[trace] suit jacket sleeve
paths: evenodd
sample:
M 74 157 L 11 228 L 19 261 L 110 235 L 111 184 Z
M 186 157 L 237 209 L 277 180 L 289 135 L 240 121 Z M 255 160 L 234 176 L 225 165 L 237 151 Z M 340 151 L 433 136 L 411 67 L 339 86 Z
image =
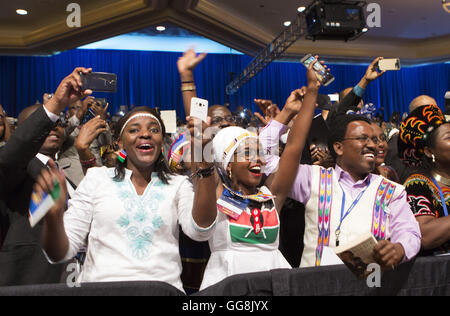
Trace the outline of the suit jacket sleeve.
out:
M 24 121 L 16 130 L 12 135 L 10 139 L 4 147 L 0 149 L 0 167 L 1 171 L 10 168 L 19 168 L 24 169 L 35 155 L 38 153 L 40 148 L 48 135 L 55 125 L 47 115 L 43 107 L 41 107 L 31 114 L 29 118 Z

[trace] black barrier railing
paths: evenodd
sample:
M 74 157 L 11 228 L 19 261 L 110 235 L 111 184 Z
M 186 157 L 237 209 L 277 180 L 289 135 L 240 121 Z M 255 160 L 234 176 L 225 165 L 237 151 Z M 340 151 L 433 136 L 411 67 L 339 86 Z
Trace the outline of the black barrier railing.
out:
M 295 296 L 303 295 L 314 296 L 353 295 L 390 295 L 450 295 L 450 256 L 443 257 L 422 257 L 401 265 L 394 270 L 382 272 L 378 283 L 374 280 L 359 280 L 344 266 L 333 266 L 314 268 L 290 269 L 282 269 L 265 272 L 235 275 L 195 294 L 193 296 Z M 141 282 L 82 283 L 79 287 L 71 288 L 64 284 L 38 285 L 0 287 L 0 296 L 32 296 L 36 295 L 49 296 L 116 296 L 120 295 L 147 296 L 185 296 L 182 292 L 164 282 Z

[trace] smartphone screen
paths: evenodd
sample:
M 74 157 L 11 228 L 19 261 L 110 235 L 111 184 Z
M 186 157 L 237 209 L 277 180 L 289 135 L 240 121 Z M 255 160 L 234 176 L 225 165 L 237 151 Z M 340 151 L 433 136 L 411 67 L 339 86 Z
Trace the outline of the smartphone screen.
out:
M 333 82 L 335 78 L 334 77 L 320 62 L 318 62 L 314 64 L 313 69 L 314 69 L 319 80 L 323 86 L 327 86 L 332 82 Z M 311 62 L 314 62 L 315 58 L 312 54 L 307 54 L 301 61 L 306 68 L 308 68 Z
M 320 81 L 323 82 L 323 80 L 326 76 L 327 72 L 323 65 L 318 62 L 313 67 L 316 72 L 316 73 L 318 76 Z M 310 63 L 314 61 L 315 59 L 315 57 L 311 55 L 310 57 L 303 61 L 303 63 L 307 69 L 309 67 Z
M 378 62 L 378 68 L 381 70 L 379 71 L 396 70 L 400 70 L 401 68 L 400 60 L 399 58 L 395 58 L 393 59 L 383 59 Z

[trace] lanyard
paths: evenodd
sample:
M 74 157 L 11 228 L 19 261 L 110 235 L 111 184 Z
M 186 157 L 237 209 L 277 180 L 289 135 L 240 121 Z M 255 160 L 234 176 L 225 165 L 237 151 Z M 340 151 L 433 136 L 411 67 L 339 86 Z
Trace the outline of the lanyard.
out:
M 431 178 L 433 182 L 437 187 L 439 191 L 442 203 L 445 216 L 448 216 L 448 212 L 445 199 L 441 188 L 437 182 L 434 177 L 431 177 Z
M 369 182 L 365 188 L 361 191 L 353 202 L 344 214 L 345 203 L 346 197 L 345 191 L 340 183 L 339 184 L 343 193 L 343 196 L 341 206 L 341 214 L 339 226 L 337 228 L 335 232 L 336 238 L 336 247 L 339 246 L 339 242 L 340 230 L 342 223 L 346 217 L 350 214 L 353 209 L 357 204 L 371 183 Z

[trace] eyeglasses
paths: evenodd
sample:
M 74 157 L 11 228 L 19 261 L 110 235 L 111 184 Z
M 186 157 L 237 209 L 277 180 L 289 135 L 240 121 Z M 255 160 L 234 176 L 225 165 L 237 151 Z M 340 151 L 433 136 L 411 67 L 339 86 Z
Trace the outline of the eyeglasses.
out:
M 381 141 L 380 138 L 376 137 L 377 136 L 370 137 L 366 135 L 364 135 L 362 136 L 350 138 L 345 138 L 341 141 L 350 140 L 358 140 L 358 141 L 367 145 L 369 142 L 370 139 L 376 146 Z
M 216 116 L 211 119 L 211 124 L 214 125 L 222 123 L 224 120 L 229 123 L 235 122 L 235 119 L 231 116 L 222 117 Z

